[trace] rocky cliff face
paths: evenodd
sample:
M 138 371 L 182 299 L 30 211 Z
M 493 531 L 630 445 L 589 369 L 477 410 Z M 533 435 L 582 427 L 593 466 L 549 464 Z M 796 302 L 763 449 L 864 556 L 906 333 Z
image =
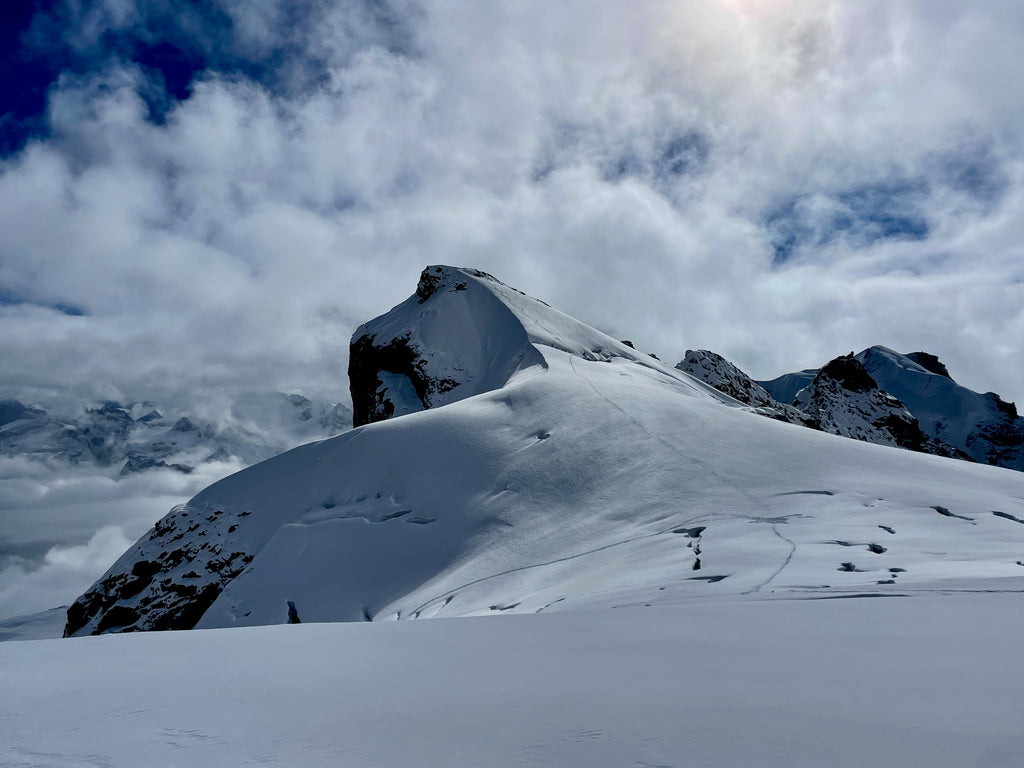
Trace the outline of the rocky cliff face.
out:
M 110 631 L 175 630 L 192 628 L 221 592 L 226 584 L 239 575 L 252 558 L 251 554 L 233 547 L 245 547 L 232 536 L 246 512 L 225 515 L 221 510 L 208 510 L 182 505 L 174 509 L 166 516 L 95 584 L 69 607 L 64 637 L 80 634 L 99 634 Z
M 851 354 L 833 359 L 820 370 L 809 387 L 796 395 L 797 407 L 819 421 L 822 431 L 878 444 L 917 450 L 925 450 L 926 439 L 915 417 L 899 399 L 881 389 L 857 359 Z
M 520 321 L 492 290 L 515 291 L 482 271 L 432 265 L 422 272 L 415 294 L 385 315 L 357 328 L 350 343 L 349 375 L 354 427 L 457 401 L 503 385 L 515 371 L 540 362 Z
M 806 371 L 787 375 L 765 385 L 753 380 L 733 364 L 712 351 L 687 351 L 686 356 L 677 366 L 767 416 L 834 434 L 873 443 L 957 458 L 968 458 L 963 452 L 924 432 L 917 418 L 904 403 L 878 385 L 858 356 L 852 354 L 836 358 L 816 372 Z M 928 353 L 915 353 L 937 371 L 945 367 Z M 768 389 L 793 395 L 793 404 L 782 403 L 773 396 Z M 800 389 L 793 391 L 797 383 L 803 384 Z

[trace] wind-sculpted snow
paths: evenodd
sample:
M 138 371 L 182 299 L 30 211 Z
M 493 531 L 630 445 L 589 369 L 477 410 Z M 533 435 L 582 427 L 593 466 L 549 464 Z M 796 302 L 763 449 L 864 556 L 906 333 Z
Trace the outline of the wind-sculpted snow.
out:
M 418 295 L 356 332 L 384 345 L 407 334 L 429 380 L 459 375 L 459 383 L 419 409 L 290 451 L 210 486 L 140 540 L 69 612 L 69 634 L 175 626 L 221 627 L 285 623 L 291 602 L 302 622 L 382 620 L 570 610 L 729 594 L 836 595 L 946 589 L 1024 589 L 1024 527 L 1007 516 L 1024 520 L 1024 474 L 850 440 L 761 417 L 725 395 L 478 272 L 442 268 Z

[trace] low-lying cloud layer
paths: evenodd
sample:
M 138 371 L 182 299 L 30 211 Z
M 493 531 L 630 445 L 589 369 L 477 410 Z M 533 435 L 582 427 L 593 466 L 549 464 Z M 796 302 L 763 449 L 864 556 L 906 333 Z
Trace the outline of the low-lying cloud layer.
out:
M 242 466 L 237 463 L 221 462 L 201 465 L 191 476 L 168 470 L 155 470 L 119 479 L 115 470 L 90 465 L 53 472 L 41 463 L 19 458 L 0 458 L 0 618 L 32 613 L 70 602 L 106 570 L 124 550 L 176 504 L 186 500 L 203 487 Z

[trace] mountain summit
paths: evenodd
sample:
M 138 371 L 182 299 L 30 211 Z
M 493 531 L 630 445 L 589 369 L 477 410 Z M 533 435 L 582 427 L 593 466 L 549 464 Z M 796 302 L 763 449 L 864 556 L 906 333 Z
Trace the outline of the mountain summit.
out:
M 357 429 L 297 448 L 215 483 L 159 521 L 68 612 L 66 636 L 146 629 L 243 626 L 289 622 L 361 621 L 548 611 L 686 601 L 712 595 L 813 596 L 935 589 L 937 584 L 1024 583 L 1024 474 L 850 440 L 766 418 L 743 402 L 581 323 L 477 270 L 437 266 L 425 270 L 413 297 L 355 331 L 350 371 Z
M 924 352 L 901 354 L 882 346 L 873 346 L 859 353 L 837 358 L 820 370 L 812 369 L 784 375 L 773 380 L 758 382 L 777 402 L 790 403 L 809 415 L 819 417 L 823 430 L 884 444 L 889 444 L 1024 471 L 1024 419 L 1018 414 L 1015 404 L 1003 401 L 996 393 L 977 393 L 955 382 L 944 364 L 934 355 Z

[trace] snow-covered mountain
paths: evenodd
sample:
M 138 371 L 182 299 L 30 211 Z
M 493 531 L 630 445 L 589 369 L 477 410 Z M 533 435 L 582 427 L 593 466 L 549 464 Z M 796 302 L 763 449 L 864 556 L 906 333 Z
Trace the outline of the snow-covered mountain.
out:
M 923 352 L 900 354 L 881 346 L 873 346 L 855 355 L 837 358 L 821 369 L 786 374 L 774 380 L 757 382 L 776 401 L 793 404 L 800 410 L 820 418 L 822 430 L 884 444 L 889 444 L 1024 471 L 1024 418 L 1018 415 L 1015 405 L 1004 401 L 995 393 L 980 394 L 956 383 L 936 356 Z
M 671 368 L 475 270 L 429 267 L 415 296 L 357 331 L 353 338 L 351 387 L 359 429 L 295 449 L 215 483 L 157 523 L 69 611 L 66 635 L 159 628 L 220 627 L 283 623 L 291 602 L 300 621 L 353 621 L 559 610 L 737 593 L 823 594 L 925 590 L 970 584 L 1024 584 L 1024 474 L 855 441 L 769 419 L 678 369 Z
M 346 405 L 311 400 L 299 394 L 272 393 L 249 393 L 239 398 L 224 417 L 206 418 L 149 403 L 120 404 L 113 401 L 89 405 L 76 415 L 52 414 L 14 400 L 0 401 L 0 455 L 28 457 L 59 471 L 62 466 L 87 464 L 118 469 L 122 475 L 158 468 L 168 468 L 187 473 L 202 463 L 234 457 L 249 465 L 302 443 L 339 433 L 350 426 L 351 415 Z

